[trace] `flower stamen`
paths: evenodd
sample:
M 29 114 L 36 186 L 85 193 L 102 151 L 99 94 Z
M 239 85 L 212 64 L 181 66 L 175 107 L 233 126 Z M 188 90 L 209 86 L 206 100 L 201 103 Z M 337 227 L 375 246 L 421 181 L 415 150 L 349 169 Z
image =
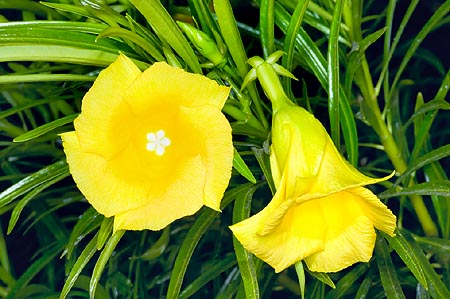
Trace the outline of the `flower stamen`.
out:
M 152 132 L 148 133 L 147 136 L 147 140 L 146 149 L 153 152 L 154 151 L 156 155 L 161 156 L 165 153 L 165 148 L 171 144 L 171 140 L 167 137 L 165 135 L 165 131 L 163 130 L 158 130 L 156 133 Z

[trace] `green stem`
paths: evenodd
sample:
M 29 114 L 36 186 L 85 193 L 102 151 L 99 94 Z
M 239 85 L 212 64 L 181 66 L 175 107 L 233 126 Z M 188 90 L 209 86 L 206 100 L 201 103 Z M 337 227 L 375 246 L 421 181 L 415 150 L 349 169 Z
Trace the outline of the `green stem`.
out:
M 366 101 L 367 107 L 371 112 L 366 115 L 367 119 L 379 136 L 380 140 L 384 147 L 386 153 L 398 173 L 404 173 L 407 169 L 407 164 L 397 144 L 382 117 L 373 85 L 369 83 L 371 78 L 367 62 L 364 56 L 361 66 L 363 74 L 360 78 L 364 78 L 365 86 L 360 85 L 363 96 Z M 436 236 L 438 233 L 437 228 L 423 200 L 422 196 L 418 195 L 410 195 L 409 197 L 413 208 L 424 231 L 427 236 Z M 409 186 L 414 184 L 414 180 L 411 180 Z
M 374 87 L 373 82 L 368 63 L 365 56 L 363 55 L 360 68 L 356 71 L 355 80 L 361 91 L 364 101 L 361 106 L 367 120 L 372 126 L 375 131 L 378 135 L 386 153 L 398 173 L 402 173 L 406 171 L 408 167 L 401 151 L 388 128 L 386 123 L 383 118 L 379 106 L 376 91 Z M 422 196 L 418 195 L 409 196 L 413 208 L 424 231 L 427 236 L 434 236 L 438 234 L 437 228 L 423 200 Z M 362 1 L 356 0 L 349 6 L 344 6 L 344 16 L 349 23 L 352 31 L 350 34 L 354 41 L 360 42 L 362 40 L 361 23 Z M 409 186 L 415 184 L 414 180 L 410 180 Z

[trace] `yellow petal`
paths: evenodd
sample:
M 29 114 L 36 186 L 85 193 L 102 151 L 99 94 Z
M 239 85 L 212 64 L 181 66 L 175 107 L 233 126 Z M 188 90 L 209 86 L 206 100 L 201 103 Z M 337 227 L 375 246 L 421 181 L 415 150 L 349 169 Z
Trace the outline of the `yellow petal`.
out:
M 138 185 L 128 184 L 109 170 L 108 161 L 99 155 L 83 152 L 75 132 L 61 133 L 64 149 L 72 176 L 78 187 L 91 205 L 100 213 L 109 217 L 121 212 L 143 206 L 147 201 L 146 196 L 148 191 Z
M 358 202 L 365 214 L 372 222 L 377 229 L 382 231 L 386 233 L 391 236 L 394 236 L 394 231 L 396 227 L 396 217 L 377 197 L 369 190 L 365 188 L 361 187 L 357 187 L 357 188 L 346 190 L 351 193 L 357 196 Z
M 126 99 L 134 113 L 138 115 L 144 113 L 156 106 L 175 106 L 195 107 L 207 105 L 211 105 L 221 110 L 228 96 L 230 88 L 223 86 L 219 86 L 216 82 L 205 77 L 197 74 L 188 73 L 181 69 L 176 68 L 162 62 L 157 62 L 144 71 L 141 77 L 132 84 L 129 88 L 129 95 Z
M 342 191 L 314 201 L 319 203 L 328 227 L 326 234 L 325 246 L 324 250 L 308 256 L 305 260 L 310 270 L 320 272 L 337 272 L 357 262 L 367 262 L 371 258 L 376 236 L 372 221 L 365 215 L 364 211 L 359 204 L 361 200 L 358 195 L 345 191 Z
M 228 121 L 222 113 L 214 106 L 209 106 L 190 108 L 185 107 L 181 108 L 179 117 L 186 123 L 191 124 L 190 129 L 192 129 L 192 136 L 196 136 L 196 140 L 191 141 L 191 145 L 201 156 L 202 161 L 206 168 L 206 179 L 204 189 L 204 204 L 209 207 L 215 210 L 220 210 L 220 205 L 221 199 L 231 177 L 231 172 L 233 160 L 233 149 L 231 129 Z
M 295 183 L 296 177 L 301 177 L 310 178 L 316 176 L 323 159 L 324 150 L 327 140 L 326 138 L 327 134 L 322 125 L 315 119 L 313 115 L 302 108 L 294 105 L 289 105 L 278 111 L 273 117 L 272 140 L 272 154 L 277 161 L 280 173 L 285 173 L 285 169 L 289 163 L 291 173 L 286 173 L 287 184 L 292 186 Z
M 161 195 L 149 198 L 148 202 L 145 206 L 116 215 L 114 221 L 114 231 L 123 229 L 130 230 L 141 230 L 145 229 L 156 230 L 162 229 L 175 220 L 196 213 L 203 205 L 203 189 L 206 178 L 206 170 L 199 155 L 187 160 L 183 166 L 179 171 L 180 175 L 175 182 L 171 183 L 168 189 Z
M 75 129 L 77 133 L 82 150 L 86 152 L 96 153 L 108 159 L 116 154 L 122 148 L 110 148 L 111 140 L 118 139 L 126 140 L 127 132 L 119 128 L 111 128 L 110 124 L 115 122 L 113 119 L 119 110 L 121 114 L 132 112 L 123 100 L 123 95 L 130 85 L 141 73 L 132 61 L 124 55 L 119 55 L 116 61 L 101 72 L 91 88 L 84 97 L 82 102 L 81 113 L 74 122 Z
M 271 203 L 259 213 L 249 218 L 230 227 L 234 235 L 245 248 L 270 265 L 274 268 L 276 272 L 279 272 L 312 254 L 323 249 L 325 245 L 325 235 L 327 228 L 326 222 L 319 205 L 314 201 L 310 201 L 295 207 L 291 207 L 275 228 L 269 234 L 263 235 L 258 234 L 258 228 L 264 225 L 267 217 L 275 210 Z
M 346 161 L 338 151 L 331 140 L 331 139 L 327 134 L 327 142 L 324 150 L 323 159 L 316 180 L 317 183 L 311 188 L 308 195 L 299 200 L 307 200 L 312 198 L 319 197 L 335 192 L 352 188 L 377 183 L 389 179 L 394 173 L 388 176 L 381 178 L 372 178 L 362 174 L 356 168 Z

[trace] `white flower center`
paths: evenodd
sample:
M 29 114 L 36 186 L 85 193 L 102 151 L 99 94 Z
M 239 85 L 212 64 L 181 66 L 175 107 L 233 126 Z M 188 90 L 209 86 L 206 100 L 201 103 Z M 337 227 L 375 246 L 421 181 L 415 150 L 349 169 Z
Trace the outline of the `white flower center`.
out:
M 146 149 L 149 151 L 155 152 L 157 156 L 162 156 L 165 152 L 165 148 L 171 144 L 171 143 L 170 139 L 165 136 L 165 131 L 163 130 L 158 130 L 156 133 L 152 132 L 148 133 L 147 136 L 147 140 Z

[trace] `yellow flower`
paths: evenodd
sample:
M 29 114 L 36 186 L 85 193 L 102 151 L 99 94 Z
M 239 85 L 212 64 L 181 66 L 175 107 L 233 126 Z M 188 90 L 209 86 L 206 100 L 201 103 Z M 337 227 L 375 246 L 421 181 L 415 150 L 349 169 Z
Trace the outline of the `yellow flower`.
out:
M 114 216 L 114 229 L 141 230 L 146 229 L 159 230 L 181 217 L 194 214 L 204 205 L 220 211 L 220 202 L 231 175 L 233 148 L 230 124 L 221 111 L 230 90 L 201 75 L 191 74 L 162 62 L 156 63 L 142 73 L 129 58 L 121 54 L 116 61 L 100 73 L 97 79 L 83 99 L 81 113 L 74 122 L 75 131 L 62 134 L 63 145 L 71 173 L 79 189 L 96 210 L 107 217 Z
M 277 102 L 278 109 L 274 110 L 273 120 L 271 153 L 270 158 L 272 174 L 277 190 L 269 205 L 255 215 L 230 227 L 234 234 L 246 249 L 269 264 L 278 272 L 297 262 L 304 260 L 310 270 L 321 272 L 336 272 L 360 261 L 366 262 L 371 258 L 376 237 L 374 227 L 392 236 L 396 225 L 396 218 L 388 208 L 370 191 L 362 186 L 379 182 L 390 178 L 374 179 L 363 175 L 345 160 L 336 149 L 322 124 L 311 114 L 302 108 L 294 105 L 287 100 Z

